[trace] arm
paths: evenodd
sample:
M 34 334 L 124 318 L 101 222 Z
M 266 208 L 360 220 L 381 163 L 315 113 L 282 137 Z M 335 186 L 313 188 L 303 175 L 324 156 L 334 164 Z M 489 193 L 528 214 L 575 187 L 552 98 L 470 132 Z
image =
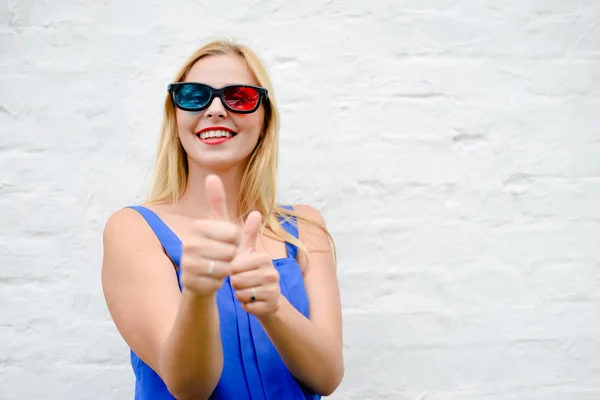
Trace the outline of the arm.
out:
M 304 271 L 304 281 L 310 306 L 310 320 L 295 309 L 282 295 L 279 310 L 270 316 L 260 318 L 261 323 L 290 371 L 296 378 L 315 391 L 326 396 L 332 394 L 341 382 L 344 372 L 340 297 L 332 248 L 328 237 L 320 228 L 299 219 L 299 228 L 300 240 L 307 246 L 309 254 L 308 259 L 301 255 L 298 262 Z M 325 226 L 324 220 L 318 211 L 308 206 L 298 206 L 294 208 L 298 214 L 316 221 Z
M 173 265 L 164 253 L 158 240 L 150 228 L 136 211 L 129 209 L 122 209 L 109 218 L 104 231 L 104 252 L 102 270 L 102 285 L 108 308 L 118 330 L 130 348 L 161 377 L 172 394 L 179 399 L 207 398 L 214 389 L 221 374 L 223 358 L 215 296 L 196 296 L 185 290 L 180 293 Z
M 221 375 L 223 366 L 223 356 L 219 325 L 219 319 L 215 294 L 204 297 L 197 296 L 184 289 L 182 293 L 180 304 L 171 332 L 163 343 L 160 353 L 159 364 L 159 370 L 163 372 L 163 379 L 169 388 L 170 392 L 178 399 L 207 399 L 213 391 L 217 384 Z

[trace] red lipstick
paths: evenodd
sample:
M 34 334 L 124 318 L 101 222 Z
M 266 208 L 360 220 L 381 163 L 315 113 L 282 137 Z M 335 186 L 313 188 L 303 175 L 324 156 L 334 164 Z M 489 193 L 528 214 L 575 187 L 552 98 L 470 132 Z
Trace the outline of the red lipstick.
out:
M 202 129 L 195 134 L 204 144 L 213 145 L 217 145 L 225 142 L 232 139 L 236 134 L 236 132 L 229 128 L 222 126 L 210 126 Z

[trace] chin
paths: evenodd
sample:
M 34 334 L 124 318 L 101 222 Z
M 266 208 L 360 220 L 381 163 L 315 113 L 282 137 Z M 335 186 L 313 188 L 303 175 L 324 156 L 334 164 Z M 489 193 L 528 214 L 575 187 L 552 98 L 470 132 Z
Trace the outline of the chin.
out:
M 238 139 L 233 139 L 233 141 L 214 146 L 208 146 L 195 141 L 199 140 L 194 137 L 194 142 L 187 140 L 190 137 L 186 137 L 184 141 L 182 137 L 181 143 L 187 156 L 190 169 L 207 169 L 213 171 L 224 171 L 236 168 L 245 168 L 246 165 L 254 149 L 249 141 L 239 141 L 235 143 Z
M 228 157 L 225 155 L 204 155 L 188 156 L 188 164 L 194 164 L 201 169 L 208 169 L 212 171 L 224 171 L 245 166 L 250 156 L 245 157 L 235 156 Z

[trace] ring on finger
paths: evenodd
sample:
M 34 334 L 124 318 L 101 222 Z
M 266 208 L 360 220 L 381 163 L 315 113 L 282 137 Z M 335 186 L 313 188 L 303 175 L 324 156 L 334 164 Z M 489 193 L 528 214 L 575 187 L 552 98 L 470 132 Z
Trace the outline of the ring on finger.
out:
M 207 271 L 207 275 L 212 277 L 214 269 L 215 265 L 215 261 L 210 259 L 209 264 Z
M 255 287 L 252 287 L 251 290 L 251 302 L 254 302 L 256 300 L 256 296 Z

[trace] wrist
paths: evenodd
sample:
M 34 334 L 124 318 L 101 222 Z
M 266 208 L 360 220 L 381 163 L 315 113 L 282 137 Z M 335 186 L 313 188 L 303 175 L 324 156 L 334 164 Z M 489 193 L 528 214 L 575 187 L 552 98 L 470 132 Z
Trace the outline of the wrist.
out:
M 199 294 L 191 290 L 184 287 L 182 290 L 182 300 L 197 306 L 216 304 L 216 291 L 208 294 Z

